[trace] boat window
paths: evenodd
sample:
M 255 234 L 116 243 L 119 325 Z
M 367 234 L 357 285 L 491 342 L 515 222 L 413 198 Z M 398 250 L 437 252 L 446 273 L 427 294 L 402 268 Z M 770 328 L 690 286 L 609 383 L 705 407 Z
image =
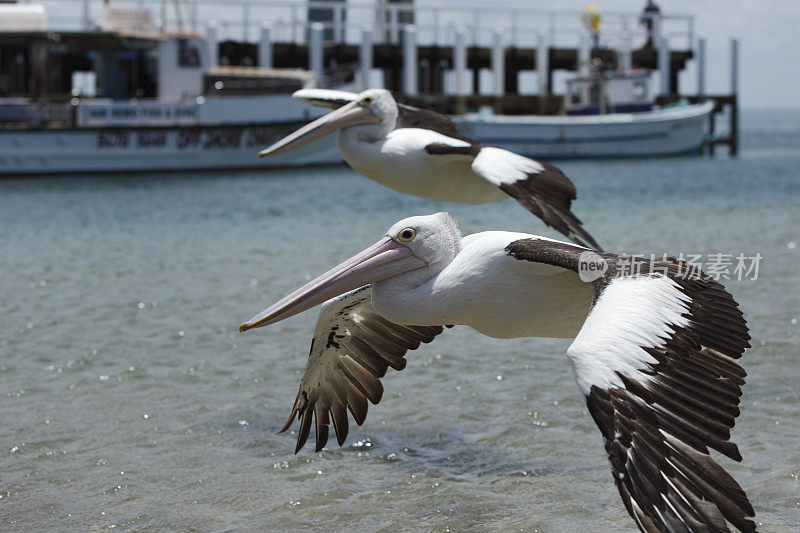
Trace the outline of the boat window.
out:
M 200 67 L 200 52 L 196 43 L 192 43 L 186 40 L 179 40 L 179 66 L 184 67 L 195 68 Z
M 600 102 L 600 83 L 592 83 L 590 86 L 590 104 L 596 104 Z
M 633 90 L 633 98 L 636 100 L 643 100 L 647 98 L 647 84 L 643 81 L 639 81 L 634 83 Z
M 579 84 L 569 84 L 569 96 L 570 100 L 569 100 L 571 104 L 580 104 L 582 100 L 582 86 Z

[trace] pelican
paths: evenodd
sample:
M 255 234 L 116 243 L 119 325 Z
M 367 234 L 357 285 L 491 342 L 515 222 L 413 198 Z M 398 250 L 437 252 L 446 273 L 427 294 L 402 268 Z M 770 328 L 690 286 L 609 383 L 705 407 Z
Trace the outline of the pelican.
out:
M 741 462 L 740 450 L 729 440 L 746 374 L 736 361 L 749 345 L 748 328 L 737 303 L 724 287 L 703 273 L 674 258 L 652 261 L 621 257 L 530 234 L 492 231 L 462 237 L 453 219 L 445 213 L 407 218 L 393 225 L 382 239 L 274 304 L 240 326 L 240 331 L 270 325 L 322 303 L 308 361 L 285 431 L 299 415 L 300 424 L 295 453 L 303 447 L 315 419 L 317 452 L 327 443 L 331 421 L 340 446 L 348 433 L 347 409 L 360 426 L 367 414 L 367 400 L 377 405 L 384 391 L 380 379 L 390 367 L 401 371 L 406 363 L 405 354 L 443 333 L 443 326 L 466 325 L 490 337 L 575 337 L 566 354 L 586 406 L 602 434 L 613 477 L 625 507 L 642 531 L 729 531 L 727 523 L 745 532 L 755 531 L 753 508 L 740 485 L 710 455 L 710 448 Z
M 497 147 L 483 147 L 475 141 L 459 134 L 453 122 L 445 115 L 396 103 L 390 92 L 383 89 L 369 89 L 359 94 L 318 89 L 306 89 L 295 92 L 294 97 L 306 102 L 338 109 L 310 123 L 260 152 L 259 157 L 282 154 L 299 148 L 339 129 L 337 145 L 345 161 L 357 172 L 385 186 L 402 193 L 435 200 L 474 204 L 488 203 L 511 196 L 546 223 L 577 243 L 601 249 L 569 208 L 576 197 L 576 187 L 559 169 L 545 162 L 533 160 Z

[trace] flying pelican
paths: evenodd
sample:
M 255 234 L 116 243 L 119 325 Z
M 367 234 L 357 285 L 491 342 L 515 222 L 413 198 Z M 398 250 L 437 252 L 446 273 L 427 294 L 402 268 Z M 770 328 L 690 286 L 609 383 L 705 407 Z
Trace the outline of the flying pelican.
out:
M 259 157 L 282 154 L 304 146 L 339 129 L 337 145 L 345 161 L 357 172 L 385 186 L 402 193 L 436 200 L 475 204 L 487 203 L 511 196 L 546 223 L 577 243 L 600 249 L 599 245 L 569 209 L 576 196 L 575 186 L 560 170 L 548 163 L 527 158 L 500 148 L 485 147 L 458 133 L 454 123 L 445 115 L 396 103 L 390 92 L 383 89 L 369 89 L 359 94 L 318 89 L 308 89 L 295 92 L 296 98 L 313 104 L 339 108 L 303 127 L 260 152 Z
M 723 286 L 699 271 L 671 257 L 650 262 L 603 253 L 530 234 L 492 231 L 462 237 L 448 213 L 407 218 L 393 225 L 380 241 L 300 288 L 241 325 L 240 331 L 272 324 L 323 303 L 297 398 L 283 432 L 300 416 L 296 453 L 304 446 L 315 418 L 317 452 L 327 443 L 330 421 L 341 446 L 348 432 L 348 408 L 359 426 L 366 418 L 368 401 L 377 404 L 384 390 L 380 380 L 388 368 L 404 369 L 406 352 L 432 340 L 448 325 L 467 325 L 490 337 L 576 337 L 566 354 L 592 417 L 601 431 L 614 480 L 627 510 L 642 531 L 729 531 L 726 522 L 745 532 L 755 531 L 753 507 L 737 482 L 709 456 L 709 447 L 740 462 L 738 447 L 729 441 L 746 372 L 735 362 L 749 345 L 748 327 L 737 304 Z

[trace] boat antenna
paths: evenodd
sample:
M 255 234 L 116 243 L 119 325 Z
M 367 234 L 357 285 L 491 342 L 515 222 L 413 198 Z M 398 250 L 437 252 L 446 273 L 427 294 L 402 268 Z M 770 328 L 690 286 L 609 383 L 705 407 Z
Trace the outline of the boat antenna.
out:
M 178 29 L 178 33 L 181 34 L 183 33 L 183 22 L 181 10 L 181 0 L 173 0 L 174 5 L 176 14 L 176 21 Z

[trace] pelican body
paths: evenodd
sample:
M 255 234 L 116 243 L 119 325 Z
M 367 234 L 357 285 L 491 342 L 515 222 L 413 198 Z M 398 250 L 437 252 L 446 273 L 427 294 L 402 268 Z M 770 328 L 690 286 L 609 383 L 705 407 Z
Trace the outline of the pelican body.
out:
M 390 92 L 382 89 L 370 89 L 359 94 L 317 89 L 304 89 L 293 94 L 296 98 L 313 104 L 335 107 L 334 111 L 305 126 L 260 152 L 259 157 L 281 154 L 304 146 L 323 136 L 339 130 L 337 145 L 345 161 L 357 172 L 385 186 L 402 193 L 434 200 L 474 204 L 488 203 L 511 196 L 545 222 L 579 244 L 601 248 L 569 208 L 577 193 L 573 184 L 557 167 L 495 147 L 485 147 L 459 133 L 449 117 L 434 112 L 397 104 Z
M 357 172 L 387 187 L 402 193 L 434 200 L 473 204 L 487 203 L 509 197 L 502 190 L 474 172 L 470 165 L 469 142 L 457 142 L 434 131 L 417 128 L 393 129 L 371 141 L 359 128 L 347 128 L 340 132 L 337 139 L 337 145 L 345 161 Z M 449 142 L 455 147 L 464 149 L 464 153 L 456 153 L 449 157 L 436 157 L 427 153 L 425 148 L 431 144 Z
M 404 219 L 392 226 L 381 240 L 285 297 L 240 326 L 241 331 L 272 324 L 322 304 L 309 358 L 285 431 L 300 416 L 296 453 L 307 442 L 312 421 L 316 422 L 316 451 L 325 447 L 331 422 L 340 446 L 348 433 L 348 409 L 359 426 L 366 418 L 368 401 L 378 404 L 383 392 L 382 378 L 389 367 L 402 371 L 407 353 L 443 333 L 443 326 L 466 325 L 490 337 L 576 337 L 566 353 L 580 392 L 602 434 L 613 477 L 626 508 L 642 531 L 729 531 L 728 523 L 745 532 L 755 531 L 753 507 L 737 482 L 710 457 L 710 448 L 740 462 L 738 447 L 729 440 L 746 374 L 736 361 L 749 345 L 748 327 L 734 299 L 721 285 L 698 270 L 672 258 L 649 262 L 595 251 L 530 234 L 490 231 L 462 237 L 451 216 L 441 213 Z M 586 270 L 586 263 L 603 268 Z

